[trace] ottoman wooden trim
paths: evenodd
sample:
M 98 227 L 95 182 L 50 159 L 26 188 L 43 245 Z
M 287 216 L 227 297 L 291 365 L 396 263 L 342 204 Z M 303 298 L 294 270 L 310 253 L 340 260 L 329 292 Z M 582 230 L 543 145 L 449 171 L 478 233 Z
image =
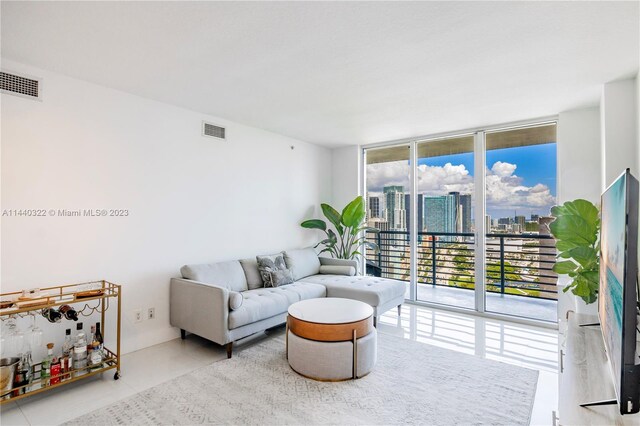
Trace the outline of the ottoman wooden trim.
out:
M 348 323 L 331 324 L 310 322 L 301 320 L 289 315 L 287 316 L 287 325 L 289 330 L 296 335 L 310 340 L 330 342 L 347 341 L 352 340 L 355 331 L 357 338 L 364 337 L 373 331 L 373 315 L 362 320 Z

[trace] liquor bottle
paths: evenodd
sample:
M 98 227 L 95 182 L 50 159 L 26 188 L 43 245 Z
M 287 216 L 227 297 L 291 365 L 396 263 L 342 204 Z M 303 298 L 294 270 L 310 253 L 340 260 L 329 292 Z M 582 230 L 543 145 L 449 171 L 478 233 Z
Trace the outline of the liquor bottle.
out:
M 95 340 L 97 340 L 100 344 L 101 348 L 99 349 L 102 349 L 102 345 L 104 344 L 104 340 L 101 331 L 100 321 L 96 323 L 96 327 Z
M 14 384 L 14 388 L 25 386 L 19 389 L 13 390 L 13 396 L 18 396 L 25 393 L 27 390 L 27 386 L 31 381 L 31 352 L 27 352 L 22 356 L 18 365 L 15 377 Z
M 42 316 L 46 318 L 49 322 L 53 323 L 57 323 L 61 321 L 62 317 L 62 314 L 58 311 L 53 308 L 46 308 L 42 310 Z
M 87 346 L 85 334 L 82 330 L 82 323 L 77 323 L 77 333 L 74 344 L 73 353 L 73 368 L 76 370 L 84 370 L 87 366 Z M 76 375 L 80 375 L 84 373 L 80 371 L 76 371 Z
M 86 342 L 87 340 L 87 356 L 88 362 L 90 361 L 90 357 L 93 346 L 92 346 L 95 334 L 95 325 L 94 327 L 92 324 L 90 333 L 87 337 Z
M 68 320 L 78 321 L 78 315 L 76 311 L 72 306 L 68 305 L 64 305 L 59 308 L 59 312 Z
M 51 365 L 53 358 L 53 351 L 54 343 L 47 343 L 47 355 L 44 359 L 41 364 L 40 378 L 43 380 L 41 386 L 46 386 L 49 384 L 47 379 L 51 377 L 51 370 L 50 372 Z
M 95 328 L 95 332 L 93 335 L 92 350 L 90 356 L 90 363 L 93 368 L 102 368 L 102 361 L 104 358 L 103 350 L 102 349 L 103 339 L 102 335 L 100 331 L 100 324 L 101 323 L 97 322 Z
M 68 373 L 73 369 L 72 362 L 73 341 L 71 337 L 71 329 L 66 329 L 66 333 L 65 340 L 62 346 L 62 362 L 61 369 L 63 373 Z M 71 374 L 64 374 L 63 378 L 69 378 Z
M 51 378 L 50 380 L 50 384 L 53 385 L 61 382 L 61 364 L 59 358 L 54 357 L 51 364 L 50 371 Z

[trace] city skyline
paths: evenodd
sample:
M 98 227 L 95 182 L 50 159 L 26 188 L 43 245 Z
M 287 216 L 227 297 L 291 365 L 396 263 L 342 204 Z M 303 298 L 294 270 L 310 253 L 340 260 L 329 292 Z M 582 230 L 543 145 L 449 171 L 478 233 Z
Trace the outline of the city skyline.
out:
M 486 195 L 487 212 L 492 218 L 536 215 L 549 216 L 551 206 L 556 205 L 556 143 L 511 148 L 490 150 L 486 153 L 487 165 L 485 169 L 487 186 Z M 463 153 L 418 159 L 417 176 L 418 194 L 425 196 L 442 196 L 454 191 L 469 196 L 474 200 L 473 153 Z M 367 165 L 367 196 L 382 196 L 382 189 L 386 186 L 401 186 L 405 192 L 409 189 L 409 162 L 407 160 Z

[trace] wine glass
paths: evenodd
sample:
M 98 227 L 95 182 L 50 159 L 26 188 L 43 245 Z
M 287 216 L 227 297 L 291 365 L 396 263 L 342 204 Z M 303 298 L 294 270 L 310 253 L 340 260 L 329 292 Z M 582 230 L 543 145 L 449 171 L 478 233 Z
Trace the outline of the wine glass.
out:
M 29 342 L 28 346 L 31 353 L 33 359 L 38 361 L 42 359 L 43 343 L 43 330 L 38 327 L 36 321 L 36 314 L 31 312 L 32 319 L 32 323 L 28 330 Z
M 25 337 L 23 332 L 18 329 L 16 319 L 14 316 L 10 316 L 6 322 L 8 332 L 7 330 L 6 336 L 3 343 L 4 355 L 6 357 L 17 357 L 23 353 L 24 349 L 25 341 Z

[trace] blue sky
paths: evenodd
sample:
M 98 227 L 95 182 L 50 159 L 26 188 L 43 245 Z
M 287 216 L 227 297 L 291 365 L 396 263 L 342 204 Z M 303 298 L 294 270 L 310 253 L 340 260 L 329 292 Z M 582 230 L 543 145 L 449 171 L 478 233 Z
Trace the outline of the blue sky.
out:
M 490 168 L 495 162 L 500 161 L 518 165 L 515 174 L 523 179 L 523 183 L 527 186 L 533 186 L 539 182 L 548 186 L 555 197 L 556 193 L 556 172 L 557 168 L 556 159 L 556 144 L 554 143 L 536 145 L 513 148 L 498 149 L 487 151 L 486 158 L 487 166 Z M 463 164 L 472 176 L 474 173 L 473 153 L 451 155 L 419 159 L 417 164 L 423 164 L 431 166 L 444 166 L 447 162 L 456 165 Z
M 550 191 L 551 195 L 556 196 L 556 143 L 550 143 L 537 145 L 512 148 L 499 149 L 487 151 L 486 158 L 487 167 L 490 168 L 498 161 L 517 165 L 514 174 L 523 179 L 523 184 L 528 187 L 532 187 L 539 183 L 546 185 Z M 447 162 L 456 165 L 464 165 L 471 175 L 474 175 L 473 153 L 467 153 L 420 159 L 417 164 L 432 166 L 444 166 Z M 488 212 L 493 216 L 504 215 L 513 216 L 513 211 L 499 211 L 495 208 Z M 528 216 L 531 211 L 518 212 Z M 545 211 L 537 211 L 542 214 L 549 214 Z

